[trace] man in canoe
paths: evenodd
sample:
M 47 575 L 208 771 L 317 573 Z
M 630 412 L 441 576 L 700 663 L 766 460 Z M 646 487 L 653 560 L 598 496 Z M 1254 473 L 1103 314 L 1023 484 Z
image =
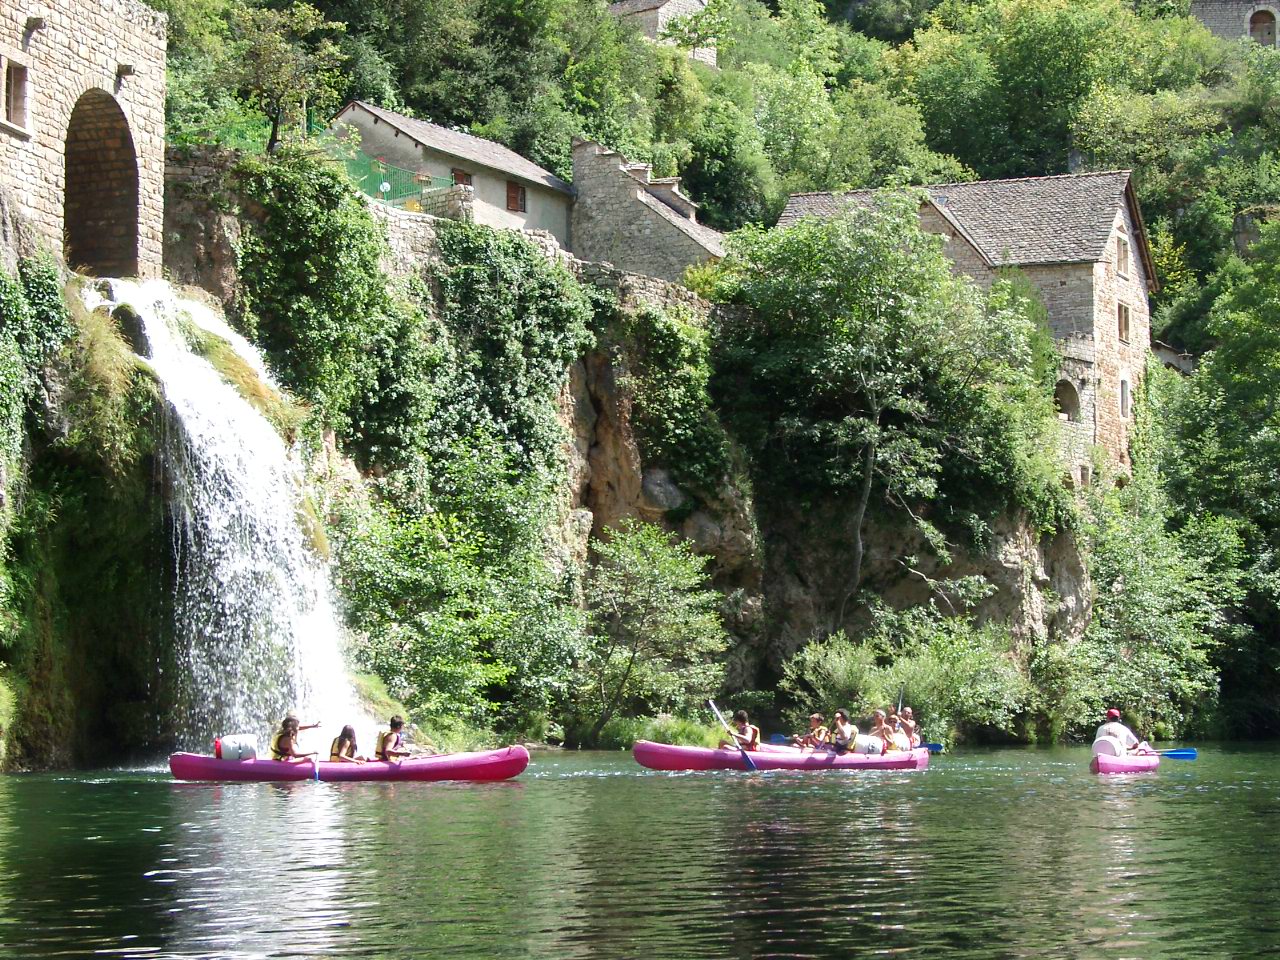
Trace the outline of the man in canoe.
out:
M 737 710 L 733 717 L 731 733 L 736 744 L 722 739 L 719 744 L 720 748 L 736 746 L 748 751 L 756 751 L 760 741 L 760 729 L 749 722 L 749 718 L 746 710 Z
M 808 747 L 812 748 L 824 745 L 828 737 L 829 732 L 824 723 L 824 716 L 818 712 L 809 716 L 809 729 L 807 733 L 802 735 L 796 735 L 791 738 L 793 745 L 801 748 Z
M 1144 741 L 1140 741 L 1130 728 L 1121 721 L 1121 712 L 1115 708 L 1107 709 L 1105 722 L 1097 729 L 1095 740 L 1105 737 L 1110 737 L 1119 741 L 1127 753 L 1149 752 L 1151 747 Z
M 857 727 L 850 721 L 848 711 L 842 708 L 835 711 L 833 723 L 828 740 L 829 745 L 834 749 L 837 754 L 845 754 L 853 745 L 858 735 Z
M 918 726 L 914 720 L 912 707 L 903 707 L 899 713 L 900 727 L 907 736 L 912 748 L 918 747 L 921 743 L 921 739 Z
M 304 753 L 299 752 L 297 739 L 300 730 L 317 728 L 319 724 L 300 726 L 298 719 L 292 715 L 288 715 L 282 722 L 281 728 L 273 737 L 270 744 L 271 756 L 273 760 L 286 761 L 301 760 L 317 756 L 316 752 Z
M 377 760 L 393 762 L 398 762 L 401 758 L 410 756 L 410 752 L 404 748 L 402 732 L 404 724 L 403 719 L 398 716 L 392 716 L 389 722 L 389 730 L 379 732 L 375 754 Z

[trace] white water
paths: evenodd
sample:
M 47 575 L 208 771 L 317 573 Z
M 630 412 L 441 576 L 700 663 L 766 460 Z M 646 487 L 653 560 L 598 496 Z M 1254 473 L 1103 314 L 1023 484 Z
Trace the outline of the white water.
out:
M 180 296 L 165 281 L 112 281 L 86 291 L 89 307 L 128 305 L 140 317 L 151 363 L 169 405 L 163 459 L 173 521 L 176 567 L 175 630 L 184 696 L 180 735 L 184 746 L 206 752 L 214 735 L 256 733 L 261 748 L 286 711 L 296 712 L 303 724 L 320 722 L 319 730 L 302 736 L 305 750 L 323 750 L 345 723 L 355 724 L 362 747 L 371 748 L 374 728 L 350 685 L 342 653 L 342 633 L 333 603 L 327 567 L 311 549 L 299 519 L 304 474 L 296 457 L 272 426 L 210 363 L 193 352 L 180 332 L 182 319 L 225 339 L 268 385 L 275 386 L 259 353 L 208 306 Z

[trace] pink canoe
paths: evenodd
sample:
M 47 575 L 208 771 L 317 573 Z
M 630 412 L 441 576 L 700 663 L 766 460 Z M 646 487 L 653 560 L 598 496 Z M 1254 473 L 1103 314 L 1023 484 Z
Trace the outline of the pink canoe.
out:
M 1154 753 L 1146 754 L 1129 754 L 1122 756 L 1114 756 L 1103 754 L 1096 754 L 1091 758 L 1090 769 L 1094 774 L 1119 774 L 1148 772 L 1156 770 L 1159 764 L 1160 756 Z
M 373 781 L 499 781 L 515 777 L 525 770 L 529 762 L 529 753 L 523 746 L 516 745 L 495 750 L 448 754 L 407 759 L 398 764 L 376 761 L 359 764 L 340 763 L 324 761 L 314 764 L 308 761 L 287 762 L 264 759 L 242 760 L 224 759 L 188 753 L 175 753 L 168 758 L 172 775 L 177 779 L 191 781 L 300 781 L 317 779 L 330 782 Z
M 924 769 L 929 763 L 929 751 L 923 747 L 908 751 L 893 751 L 880 756 L 849 753 L 838 755 L 830 751 L 814 752 L 788 747 L 762 745 L 761 749 L 752 753 L 751 757 L 758 770 L 891 770 Z M 638 763 L 651 769 L 671 771 L 731 769 L 747 770 L 740 751 L 728 748 L 720 749 L 662 744 L 639 740 L 633 747 L 633 755 Z

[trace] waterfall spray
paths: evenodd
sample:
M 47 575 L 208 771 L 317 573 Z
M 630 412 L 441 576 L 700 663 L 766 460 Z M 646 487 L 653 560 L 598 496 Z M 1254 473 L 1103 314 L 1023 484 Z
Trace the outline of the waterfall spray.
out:
M 127 305 L 140 318 L 148 361 L 162 387 L 168 408 L 163 457 L 170 493 L 176 567 L 175 628 L 184 693 L 181 738 L 185 747 L 207 750 L 212 736 L 230 733 L 269 734 L 289 708 L 306 723 L 319 719 L 326 742 L 347 722 L 357 725 L 366 744 L 372 727 L 350 685 L 341 653 L 341 630 L 332 599 L 327 568 L 309 544 L 300 519 L 304 474 L 298 459 L 270 423 L 206 360 L 191 350 L 182 325 L 223 338 L 267 386 L 274 387 L 259 353 L 206 305 L 181 297 L 164 281 L 109 281 L 86 292 L 89 307 Z

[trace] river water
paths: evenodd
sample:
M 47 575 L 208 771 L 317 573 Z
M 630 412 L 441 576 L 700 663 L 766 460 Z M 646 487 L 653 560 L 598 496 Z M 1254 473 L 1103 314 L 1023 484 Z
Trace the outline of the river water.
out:
M 180 784 L 158 771 L 0 777 L 0 957 L 183 957 L 551 958 L 976 957 L 1252 957 L 1280 954 L 1280 747 L 1202 746 L 1197 762 L 1166 760 L 1156 774 L 1103 779 L 1088 774 L 1085 748 L 974 750 L 936 758 L 928 771 L 869 774 L 654 773 L 638 768 L 627 754 L 539 752 L 519 780 L 501 784 Z

